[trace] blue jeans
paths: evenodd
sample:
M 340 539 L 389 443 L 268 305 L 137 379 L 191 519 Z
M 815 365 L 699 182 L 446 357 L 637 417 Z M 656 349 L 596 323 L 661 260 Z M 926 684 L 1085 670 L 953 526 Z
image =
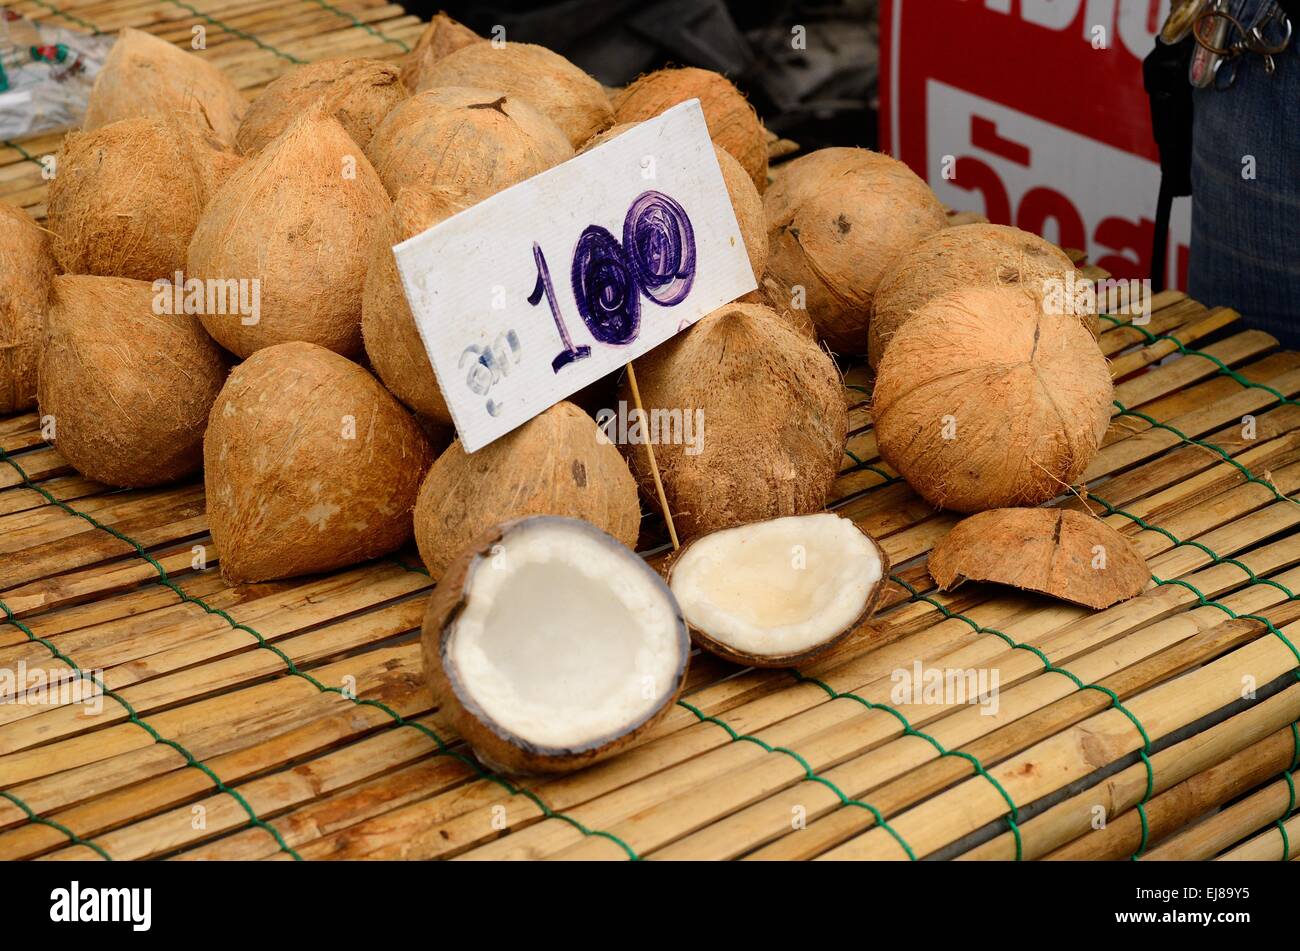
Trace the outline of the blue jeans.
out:
M 1229 88 L 1194 91 L 1193 208 L 1189 280 L 1191 296 L 1210 306 L 1228 306 L 1240 311 L 1246 323 L 1274 335 L 1285 347 L 1300 348 L 1300 23 L 1296 23 L 1297 34 L 1286 52 L 1275 57 L 1277 73 L 1269 77 L 1262 57 L 1247 53 L 1238 60 L 1236 82 Z M 1232 0 L 1232 12 L 1247 28 L 1274 0 Z M 1254 178 L 1248 176 L 1252 159 Z

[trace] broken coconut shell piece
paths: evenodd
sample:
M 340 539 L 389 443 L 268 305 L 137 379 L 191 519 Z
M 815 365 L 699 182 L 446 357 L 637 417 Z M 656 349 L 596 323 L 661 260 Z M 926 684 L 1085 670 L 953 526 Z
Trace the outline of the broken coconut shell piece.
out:
M 1052 596 L 1075 604 L 1100 610 L 1140 594 L 1152 579 L 1144 559 L 1124 536 L 1095 517 L 1068 509 L 1008 508 L 986 511 L 964 519 L 934 547 L 929 560 L 929 571 L 942 590 L 949 590 L 966 580 L 1000 583 Z
M 811 661 L 843 639 L 868 618 L 877 605 L 889 576 L 888 558 L 877 544 L 851 521 L 829 512 L 759 521 L 709 534 L 690 543 L 673 559 L 668 581 L 697 643 L 710 652 L 733 662 L 756 667 L 793 667 Z
M 628 548 L 586 521 L 553 516 L 535 516 L 505 523 L 489 531 L 449 565 L 430 601 L 422 632 L 424 662 L 435 701 L 486 766 L 511 774 L 550 774 L 568 772 L 609 757 L 633 742 L 669 710 L 683 685 L 690 652 L 689 634 L 674 597 L 658 574 Z

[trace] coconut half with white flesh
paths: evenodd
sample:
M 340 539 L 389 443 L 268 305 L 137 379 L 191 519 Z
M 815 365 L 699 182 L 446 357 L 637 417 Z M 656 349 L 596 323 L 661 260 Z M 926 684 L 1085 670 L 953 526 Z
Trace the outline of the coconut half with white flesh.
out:
M 485 765 L 510 774 L 550 774 L 568 772 L 609 757 L 633 742 L 670 708 L 683 685 L 690 653 L 690 637 L 675 598 L 659 575 L 627 547 L 586 521 L 554 516 L 534 516 L 505 523 L 487 532 L 448 567 L 431 599 L 422 631 L 424 660 L 434 699 Z
M 703 648 L 730 661 L 756 667 L 794 667 L 815 659 L 864 623 L 877 606 L 888 579 L 890 562 L 878 544 L 848 519 L 828 512 L 760 521 L 712 533 L 689 543 L 674 559 L 669 572 L 669 586 L 678 601 L 696 642 Z

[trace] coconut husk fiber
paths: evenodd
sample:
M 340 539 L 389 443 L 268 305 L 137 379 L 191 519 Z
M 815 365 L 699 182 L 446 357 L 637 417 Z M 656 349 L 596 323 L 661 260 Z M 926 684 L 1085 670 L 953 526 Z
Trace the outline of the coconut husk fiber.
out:
M 446 55 L 428 68 L 417 88 L 421 92 L 440 87 L 466 87 L 497 90 L 510 97 L 525 100 L 550 119 L 563 131 L 572 147 L 576 148 L 613 123 L 614 116 L 603 88 L 596 80 L 562 56 L 544 47 L 528 43 L 507 42 L 500 45 L 493 43 L 471 43 Z
M 219 552 L 222 575 L 232 582 L 252 582 L 329 571 L 394 551 L 411 537 L 411 512 L 420 482 L 433 456 L 429 443 L 409 413 L 365 370 L 333 352 L 309 343 L 292 342 L 260 350 L 234 369 L 213 406 L 204 446 L 205 483 L 210 530 Z
M 410 52 L 401 59 L 401 80 L 406 88 L 413 91 L 421 88 L 424 81 L 433 65 L 451 53 L 465 46 L 487 41 L 473 31 L 444 13 L 440 12 L 433 16 Z
M 125 277 L 139 280 L 172 279 L 175 272 L 185 270 L 187 250 L 202 211 L 219 186 L 242 164 L 243 158 L 226 146 L 196 113 L 179 113 L 123 119 L 87 133 L 69 133 L 58 156 L 58 173 L 48 188 L 48 223 L 54 237 L 52 250 L 66 273 Z
M 169 482 L 197 471 L 202 461 L 202 443 L 209 410 L 226 377 L 226 364 L 220 351 L 190 315 L 160 312 L 151 283 L 110 277 L 64 275 L 54 279 L 40 368 L 39 411 L 54 421 L 54 447 L 86 477 L 118 487 L 141 487 Z
M 871 404 L 880 456 L 931 504 L 961 512 L 1039 504 L 1068 490 L 1096 454 L 1109 423 L 1113 390 L 1107 363 L 1093 337 L 1074 316 L 1045 313 L 1041 298 L 1021 288 L 969 288 L 929 302 L 895 334 L 880 362 Z
M 327 109 L 341 124 L 357 145 L 364 149 L 382 120 L 409 95 L 394 64 L 360 58 L 336 58 L 299 66 L 270 83 L 248 109 L 238 129 L 236 140 L 239 149 L 246 154 L 255 154 L 286 130 L 305 110 L 319 99 L 324 99 Z
M 240 314 L 201 314 L 203 326 L 223 347 L 244 358 L 262 348 L 290 341 L 307 341 L 348 356 L 360 352 L 362 293 L 373 236 L 391 206 L 388 195 L 364 153 L 319 100 L 276 140 L 232 174 L 209 202 L 196 228 L 187 257 L 187 278 L 260 281 L 260 320 L 246 324 Z
M 929 559 L 929 571 L 942 590 L 950 590 L 966 580 L 1000 583 L 1058 598 L 1075 604 L 1099 610 L 1140 594 L 1152 581 L 1144 559 L 1123 535 L 1090 514 L 1057 508 L 1008 508 L 982 512 L 961 521 L 934 548 Z
M 372 138 L 366 153 L 392 197 L 408 184 L 447 188 L 459 193 L 467 200 L 478 200 L 548 169 L 574 156 L 566 135 L 553 122 L 519 97 L 482 88 L 440 87 L 410 97 L 388 116 Z
M 162 115 L 177 111 L 193 111 L 201 113 L 219 138 L 232 146 L 247 104 L 237 86 L 221 69 L 202 57 L 140 30 L 125 28 L 121 32 L 92 87 L 82 128 L 91 131 L 120 120 L 139 116 Z
M 641 515 L 636 483 L 618 449 L 602 437 L 594 421 L 573 404 L 562 401 L 473 454 L 466 453 L 458 439 L 437 459 L 421 487 L 415 511 L 415 537 L 422 558 L 432 577 L 438 579 L 449 565 L 480 533 L 501 522 L 530 515 L 559 515 L 587 520 L 631 548 L 637 544 Z
M 876 294 L 868 335 L 868 356 L 871 366 L 877 366 L 887 344 L 899 327 L 927 302 L 968 286 L 994 286 L 1021 287 L 1036 293 L 1045 293 L 1049 281 L 1065 282 L 1077 272 L 1073 262 L 1056 246 L 1034 234 L 1009 226 L 978 223 L 939 230 L 903 254 L 883 276 Z M 1086 314 L 1082 319 L 1095 334 L 1095 316 Z
M 663 69 L 644 75 L 620 92 L 615 101 L 614 122 L 634 123 L 655 117 L 671 107 L 692 99 L 699 99 L 710 136 L 714 142 L 736 158 L 761 194 L 768 187 L 768 152 L 765 132 L 755 110 L 730 80 L 716 72 L 692 67 Z
M 762 305 L 734 303 L 715 310 L 684 332 L 635 361 L 639 390 L 647 413 L 679 414 L 684 437 L 686 418 L 703 419 L 703 438 L 693 446 L 684 438 L 675 438 L 662 421 L 654 452 L 669 506 L 679 534 L 686 538 L 749 522 L 821 511 L 842 461 L 849 422 L 839 373 L 830 357 L 783 318 Z M 646 445 L 629 441 L 624 450 L 647 498 L 658 501 Z M 620 398 L 629 406 L 636 405 L 626 383 Z
M 35 405 L 37 393 L 37 372 L 42 342 L 43 326 L 56 268 L 46 233 L 23 209 L 0 202 L 0 414 L 18 413 Z
M 800 158 L 785 166 L 764 197 L 770 250 L 767 273 L 784 289 L 786 298 L 803 297 L 809 314 L 823 340 L 838 354 L 861 354 L 868 350 L 868 329 L 880 280 L 897 259 L 919 242 L 947 226 L 945 211 L 928 186 L 905 165 L 885 155 L 861 149 L 828 147 Z

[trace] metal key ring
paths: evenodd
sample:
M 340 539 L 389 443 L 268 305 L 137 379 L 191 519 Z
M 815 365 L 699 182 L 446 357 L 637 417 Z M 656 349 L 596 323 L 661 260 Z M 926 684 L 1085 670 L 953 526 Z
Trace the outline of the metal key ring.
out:
M 1247 46 L 1251 51 L 1264 55 L 1276 55 L 1285 52 L 1289 46 L 1293 35 L 1293 27 L 1289 18 L 1283 17 L 1283 21 L 1285 25 L 1284 36 L 1277 46 L 1268 46 L 1263 34 L 1261 26 L 1253 27 L 1247 35 Z
M 1237 56 L 1239 52 L 1235 45 L 1225 48 L 1219 48 L 1212 45 L 1202 37 L 1202 24 L 1217 18 L 1226 19 L 1239 35 L 1246 36 L 1247 32 L 1243 27 L 1240 21 L 1226 11 L 1218 10 L 1207 10 L 1198 16 L 1193 27 L 1193 34 L 1198 44 L 1211 54 L 1224 57 Z

